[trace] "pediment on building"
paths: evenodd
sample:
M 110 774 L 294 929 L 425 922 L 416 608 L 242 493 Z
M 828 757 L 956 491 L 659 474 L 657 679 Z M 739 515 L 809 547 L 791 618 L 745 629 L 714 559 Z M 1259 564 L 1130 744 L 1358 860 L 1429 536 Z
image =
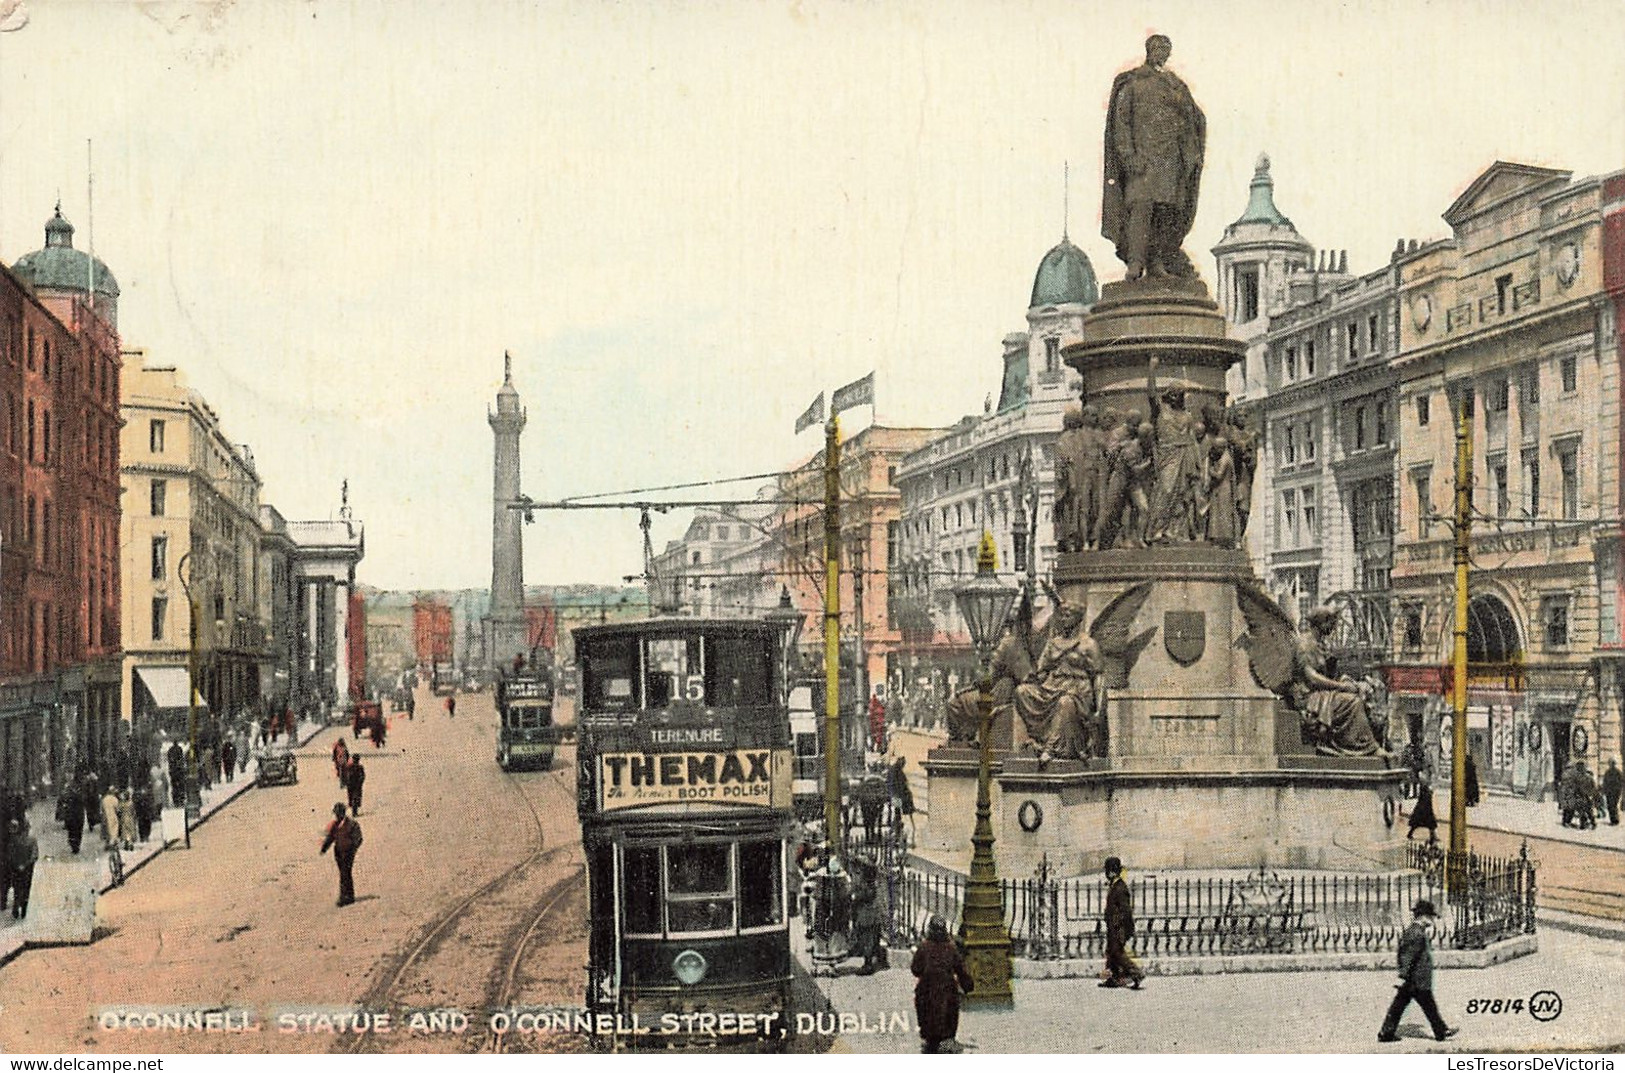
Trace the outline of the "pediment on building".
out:
M 1573 172 L 1501 161 L 1497 161 L 1472 182 L 1443 215 L 1443 219 L 1452 226 L 1510 198 L 1552 185 L 1567 183 Z

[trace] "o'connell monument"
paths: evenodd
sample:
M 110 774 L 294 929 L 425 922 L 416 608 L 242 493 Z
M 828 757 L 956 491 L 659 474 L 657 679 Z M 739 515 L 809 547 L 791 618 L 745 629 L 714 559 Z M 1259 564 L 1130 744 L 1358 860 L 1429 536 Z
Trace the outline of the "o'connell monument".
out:
M 1181 247 L 1195 215 L 1206 134 L 1204 117 L 1182 80 L 1166 69 L 1172 43 L 1156 35 L 1146 42 L 1146 62 L 1114 80 L 1105 130 L 1102 229 L 1127 267 L 1124 280 L 1108 284 L 1063 359 L 1082 375 L 1082 406 L 1068 415 L 1054 449 L 1057 556 L 1053 590 L 1060 600 L 1040 638 L 1021 615 L 1000 647 L 1030 658 L 995 659 L 996 723 L 1011 736 L 998 776 L 997 853 L 1004 875 L 1028 875 L 1043 855 L 1058 875 L 1095 873 L 1109 855 L 1146 869 L 1296 868 L 1376 871 L 1402 865 L 1402 847 L 1384 807 L 1402 778 L 1382 744 L 1383 718 L 1368 708 L 1369 687 L 1338 675 L 1324 644 L 1336 623 L 1332 611 L 1309 614 L 1299 628 L 1261 588 L 1242 549 L 1259 435 L 1226 406 L 1225 373 L 1244 353 Z M 953 739 L 929 760 L 932 801 L 948 806 L 932 819 L 921 850 L 946 862 L 964 845 L 964 713 L 949 711 Z

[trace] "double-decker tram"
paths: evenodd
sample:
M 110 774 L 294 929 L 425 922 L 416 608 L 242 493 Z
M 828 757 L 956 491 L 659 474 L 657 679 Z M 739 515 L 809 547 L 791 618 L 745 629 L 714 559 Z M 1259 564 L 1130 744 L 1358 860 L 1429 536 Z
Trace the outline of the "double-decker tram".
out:
M 535 658 L 528 664 L 520 663 L 511 670 L 503 670 L 497 679 L 496 704 L 499 722 L 497 734 L 497 761 L 504 771 L 532 767 L 546 770 L 551 766 L 561 730 L 553 721 L 554 684 L 550 663 Z
M 781 1040 L 789 1029 L 790 958 L 785 863 L 792 818 L 792 772 L 788 717 L 780 688 L 782 629 L 769 621 L 669 618 L 581 627 L 573 631 L 580 676 L 578 723 L 578 800 L 589 885 L 588 1008 L 617 1015 L 621 1033 L 650 1042 L 754 1035 Z

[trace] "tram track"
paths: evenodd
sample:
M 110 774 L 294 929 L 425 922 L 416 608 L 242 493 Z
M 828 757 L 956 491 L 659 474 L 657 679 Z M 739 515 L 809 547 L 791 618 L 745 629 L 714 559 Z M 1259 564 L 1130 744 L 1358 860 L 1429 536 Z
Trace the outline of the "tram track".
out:
M 520 980 L 520 971 L 531 942 L 543 925 L 551 920 L 562 906 L 567 905 L 571 895 L 582 895 L 581 879 L 584 874 L 584 865 L 578 865 L 572 872 L 552 885 L 542 897 L 525 925 L 514 929 L 505 945 L 507 952 L 505 969 L 494 974 L 487 1008 L 491 1010 L 507 1010 L 515 1005 L 515 999 L 529 982 Z M 514 1044 L 528 1037 L 511 1032 L 496 1032 L 488 1019 L 485 1026 L 484 1037 L 478 1049 L 482 1053 L 508 1053 L 515 1049 Z M 516 1049 L 529 1050 L 522 1045 Z
M 364 1010 L 460 1009 L 471 1021 L 463 1037 L 362 1033 L 347 1038 L 338 1050 L 351 1054 L 380 1053 L 396 1050 L 436 1050 L 435 1041 L 449 1042 L 454 1050 L 467 1049 L 469 1040 L 489 1035 L 486 1011 L 492 1007 L 493 980 L 503 981 L 499 990 L 510 990 L 525 946 L 541 924 L 579 883 L 584 867 L 578 860 L 558 879 L 550 875 L 558 862 L 567 862 L 578 843 L 558 840 L 558 816 L 568 817 L 567 831 L 574 831 L 574 756 L 560 757 L 538 791 L 528 792 L 524 780 L 504 771 L 506 783 L 525 805 L 530 817 L 534 842 L 528 854 L 462 898 L 429 924 L 388 964 L 379 981 L 364 994 L 357 1005 Z M 494 952 L 495 967 L 487 976 L 483 1005 L 470 1005 L 457 993 L 459 980 L 467 980 L 467 973 L 435 973 L 434 961 L 454 938 L 459 955 L 478 950 L 482 934 L 502 934 Z M 527 923 L 522 927 L 498 925 L 517 914 Z M 530 893 L 540 884 L 546 884 L 539 900 Z M 544 812 L 554 819 L 552 839 Z M 539 809 L 542 798 L 557 798 Z

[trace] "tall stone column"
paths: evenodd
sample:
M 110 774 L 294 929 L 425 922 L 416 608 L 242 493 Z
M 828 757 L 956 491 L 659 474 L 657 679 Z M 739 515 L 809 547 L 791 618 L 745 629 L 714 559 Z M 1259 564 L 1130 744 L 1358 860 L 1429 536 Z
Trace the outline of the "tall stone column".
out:
M 511 378 L 511 358 L 505 354 L 505 380 L 497 395 L 496 409 L 487 413 L 494 440 L 493 483 L 493 529 L 489 648 L 486 656 L 492 670 L 503 667 L 517 654 L 528 651 L 528 632 L 523 608 L 522 517 L 511 505 L 519 500 L 521 493 L 519 440 L 527 418 Z
M 335 641 L 334 674 L 334 685 L 337 705 L 341 708 L 349 701 L 349 665 L 348 628 L 349 622 L 348 609 L 350 588 L 347 583 L 335 582 L 333 586 L 334 600 L 334 637 Z

